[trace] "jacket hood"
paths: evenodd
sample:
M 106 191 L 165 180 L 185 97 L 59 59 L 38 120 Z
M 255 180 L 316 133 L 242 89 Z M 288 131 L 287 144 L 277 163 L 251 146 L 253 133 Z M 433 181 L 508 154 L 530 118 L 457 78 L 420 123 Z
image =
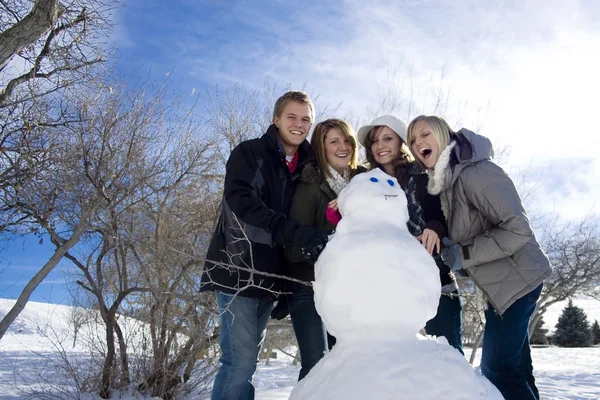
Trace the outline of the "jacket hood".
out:
M 459 163 L 473 163 L 485 160 L 490 160 L 493 158 L 494 154 L 493 148 L 490 140 L 486 137 L 475 133 L 469 130 L 463 128 L 457 132 L 457 147 L 455 150 Z
M 466 166 L 474 164 L 478 162 L 493 159 L 494 153 L 491 141 L 486 137 L 475 133 L 462 127 L 456 134 L 455 139 L 456 145 L 453 150 L 451 163 L 454 167 L 452 172 L 451 185 L 455 182 L 461 172 Z
M 323 181 L 320 170 L 314 163 L 310 163 L 304 167 L 302 172 L 301 181 L 310 184 L 318 183 L 322 183 Z

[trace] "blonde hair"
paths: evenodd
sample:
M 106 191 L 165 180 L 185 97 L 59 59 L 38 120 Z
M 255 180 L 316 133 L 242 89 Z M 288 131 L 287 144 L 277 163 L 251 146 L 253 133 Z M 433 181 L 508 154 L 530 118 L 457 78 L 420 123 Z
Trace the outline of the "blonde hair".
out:
M 332 178 L 328 167 L 326 167 L 328 163 L 327 161 L 325 149 L 325 140 L 328 132 L 332 129 L 337 129 L 343 134 L 345 138 L 349 140 L 352 147 L 352 155 L 348 166 L 353 170 L 357 168 L 358 158 L 357 143 L 355 135 L 350 125 L 346 122 L 340 119 L 331 118 L 318 123 L 314 129 L 311 138 L 311 145 L 315 155 L 316 161 L 321 173 L 322 179 Z
M 401 172 L 411 164 L 414 160 L 412 154 L 401 136 L 390 127 L 389 128 L 397 135 L 400 141 L 400 152 L 398 158 L 393 162 L 394 170 L 394 176 L 402 185 L 402 176 Z M 365 138 L 365 146 L 366 157 L 371 169 L 379 167 L 379 165 L 375 159 L 372 151 L 373 137 L 381 131 L 385 125 L 380 126 L 376 126 L 370 129 Z
M 313 122 L 315 116 L 314 105 L 312 101 L 307 93 L 302 91 L 288 91 L 280 97 L 277 100 L 274 107 L 273 116 L 273 120 L 275 117 L 279 118 L 285 107 L 290 101 L 294 101 L 303 104 L 308 105 L 310 110 L 311 118 L 311 122 Z
M 413 119 L 408 126 L 407 131 L 407 143 L 410 149 L 416 140 L 416 127 L 418 123 L 423 122 L 427 124 L 438 144 L 440 153 L 446 148 L 456 133 L 454 131 L 443 117 L 431 115 L 420 115 Z M 417 162 L 423 167 L 426 168 L 417 158 Z

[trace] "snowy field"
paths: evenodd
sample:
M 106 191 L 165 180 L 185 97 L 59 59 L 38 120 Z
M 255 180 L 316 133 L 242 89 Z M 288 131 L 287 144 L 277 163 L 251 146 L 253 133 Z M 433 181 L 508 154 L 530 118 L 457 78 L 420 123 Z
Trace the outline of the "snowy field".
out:
M 54 384 L 65 380 L 69 372 L 58 367 L 61 353 L 55 346 L 57 339 L 62 339 L 66 350 L 73 355 L 86 353 L 81 347 L 77 346 L 72 350 L 70 343 L 71 339 L 64 330 L 68 327 L 67 318 L 70 307 L 31 302 L 5 336 L 0 341 L 0 400 L 32 399 L 36 397 L 28 397 L 32 387 L 37 386 L 76 398 L 76 393 L 68 393 Z M 570 349 L 552 347 L 533 349 L 534 366 L 539 388 L 543 399 L 566 400 L 600 399 L 600 348 Z M 280 400 L 287 399 L 295 382 L 299 368 L 292 365 L 288 359 L 282 358 L 271 361 L 270 365 L 260 364 L 255 383 L 257 390 L 256 400 Z M 590 320 L 600 319 L 598 302 L 580 300 L 574 302 L 586 310 Z M 553 326 L 556 322 L 552 315 L 558 316 L 564 304 L 553 307 L 547 319 L 547 328 Z M 4 316 L 15 301 L 0 299 L 0 317 Z M 55 339 L 51 341 L 41 333 L 41 328 L 50 324 Z M 140 397 L 126 396 L 121 399 L 140 399 Z M 92 399 L 85 395 L 82 399 Z

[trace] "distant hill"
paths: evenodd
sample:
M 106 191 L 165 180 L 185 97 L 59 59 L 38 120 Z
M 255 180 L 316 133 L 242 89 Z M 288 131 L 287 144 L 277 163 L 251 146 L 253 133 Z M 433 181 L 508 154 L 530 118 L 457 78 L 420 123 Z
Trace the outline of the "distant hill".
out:
M 33 351 L 55 351 L 57 343 L 67 351 L 87 351 L 90 340 L 101 345 L 105 337 L 103 324 L 97 311 L 77 307 L 30 301 L 0 341 L 0 349 L 4 350 L 18 348 Z M 144 324 L 132 318 L 120 317 L 119 321 L 127 341 L 131 343 L 136 341 L 138 335 L 144 328 Z M 0 319 L 5 316 L 15 303 L 13 299 L 0 299 Z M 81 324 L 76 345 L 73 348 L 74 328 L 73 320 L 78 320 Z

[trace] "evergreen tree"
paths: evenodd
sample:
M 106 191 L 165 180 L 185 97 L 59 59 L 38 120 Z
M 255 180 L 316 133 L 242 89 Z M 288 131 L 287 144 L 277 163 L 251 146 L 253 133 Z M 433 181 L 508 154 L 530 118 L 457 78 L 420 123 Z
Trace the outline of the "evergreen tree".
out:
M 530 342 L 530 344 L 547 345 L 549 344 L 547 336 L 546 336 L 548 332 L 548 329 L 542 328 L 545 322 L 542 317 L 541 317 L 536 327 L 531 335 Z
M 596 319 L 594 323 L 592 326 L 591 331 L 592 329 L 593 343 L 595 345 L 600 344 L 600 326 L 597 320 Z
M 592 333 L 585 312 L 579 307 L 573 305 L 570 299 L 568 305 L 564 308 L 556 326 L 556 331 L 553 337 L 553 343 L 561 347 L 588 347 L 592 345 Z

